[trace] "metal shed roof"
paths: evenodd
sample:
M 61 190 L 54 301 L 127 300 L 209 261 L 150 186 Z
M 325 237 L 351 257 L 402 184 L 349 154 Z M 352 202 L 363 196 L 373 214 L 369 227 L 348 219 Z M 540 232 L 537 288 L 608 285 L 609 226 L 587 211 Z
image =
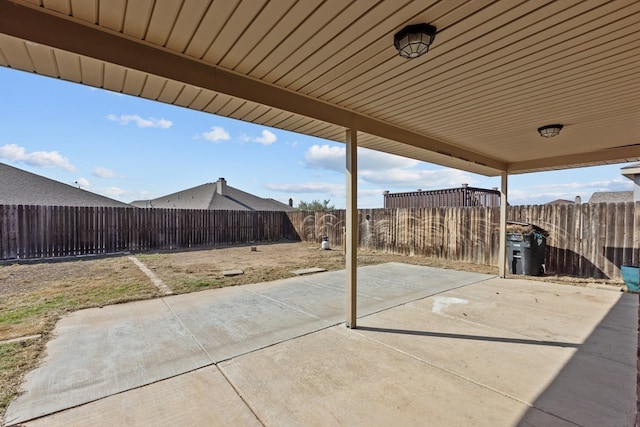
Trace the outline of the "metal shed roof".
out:
M 491 176 L 502 172 L 517 173 L 640 160 L 640 80 L 637 72 L 640 61 L 640 2 L 629 0 L 498 1 L 486 0 L 381 0 L 268 1 L 210 0 L 168 1 L 140 0 L 0 0 L 0 65 L 269 126 L 337 141 L 345 141 L 345 128 L 357 126 L 360 146 Z M 393 34 L 406 25 L 427 21 L 439 30 L 428 54 L 412 61 L 399 57 L 393 46 Z M 535 129 L 551 123 L 564 123 L 562 134 L 552 139 L 542 139 Z

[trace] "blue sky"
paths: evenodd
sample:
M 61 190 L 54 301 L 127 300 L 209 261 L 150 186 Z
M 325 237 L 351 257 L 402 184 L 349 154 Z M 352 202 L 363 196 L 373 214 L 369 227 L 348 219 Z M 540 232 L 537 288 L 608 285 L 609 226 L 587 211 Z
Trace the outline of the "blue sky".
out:
M 328 200 L 338 208 L 345 207 L 344 144 L 247 123 L 5 68 L 0 66 L 0 92 L 2 96 L 2 132 L 0 142 L 0 162 L 125 202 L 162 196 L 225 177 L 230 186 L 263 197 L 269 197 L 287 203 L 291 197 L 296 207 L 299 201 Z M 463 183 L 482 188 L 499 187 L 500 180 L 360 148 L 358 204 L 360 208 L 383 207 L 383 190 L 395 192 L 459 187 Z M 632 189 L 632 182 L 620 174 L 620 168 L 629 164 L 607 166 L 510 176 L 508 201 L 512 204 L 538 204 L 561 198 L 573 200 L 578 194 L 586 202 L 594 191 L 620 191 Z

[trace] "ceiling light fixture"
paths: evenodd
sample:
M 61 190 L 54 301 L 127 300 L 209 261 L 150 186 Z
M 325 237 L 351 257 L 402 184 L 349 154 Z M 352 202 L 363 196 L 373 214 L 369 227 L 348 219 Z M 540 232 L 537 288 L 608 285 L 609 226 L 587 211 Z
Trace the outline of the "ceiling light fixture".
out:
M 562 124 L 552 124 L 554 125 L 549 125 L 538 128 L 538 132 L 542 137 L 549 138 L 557 136 L 560 132 L 562 130 L 563 126 Z
M 423 23 L 407 26 L 394 35 L 394 45 L 401 57 L 408 59 L 416 58 L 428 52 L 430 46 L 435 38 L 436 28 L 428 24 Z

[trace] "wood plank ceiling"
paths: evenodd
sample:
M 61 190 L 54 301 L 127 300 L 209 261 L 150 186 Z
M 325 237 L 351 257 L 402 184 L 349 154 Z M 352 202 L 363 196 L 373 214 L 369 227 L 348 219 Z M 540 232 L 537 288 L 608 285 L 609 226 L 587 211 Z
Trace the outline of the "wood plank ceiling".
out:
M 171 0 L 0 0 L 0 65 L 228 117 L 343 142 L 347 126 L 358 126 L 360 146 L 487 175 L 535 171 L 640 160 L 640 2 L 633 0 L 524 0 L 380 0 L 302 0 Z M 406 25 L 424 21 L 439 29 L 428 55 L 412 60 L 401 59 L 393 47 L 393 34 Z M 565 124 L 560 136 L 543 140 L 535 129 L 551 123 Z

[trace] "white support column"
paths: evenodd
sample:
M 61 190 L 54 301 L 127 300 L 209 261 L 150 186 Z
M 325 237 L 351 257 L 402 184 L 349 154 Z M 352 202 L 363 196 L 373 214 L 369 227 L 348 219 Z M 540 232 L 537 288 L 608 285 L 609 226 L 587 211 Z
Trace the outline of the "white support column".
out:
M 346 267 L 346 326 L 352 329 L 356 328 L 357 308 L 357 253 L 358 231 L 357 188 L 357 129 L 351 128 L 346 131 L 346 188 L 347 192 L 346 211 L 346 240 L 345 245 Z
M 500 241 L 498 258 L 499 268 L 499 278 L 506 278 L 507 266 L 506 237 L 507 206 L 508 176 L 507 172 L 502 172 L 501 177 L 501 188 L 500 211 Z

